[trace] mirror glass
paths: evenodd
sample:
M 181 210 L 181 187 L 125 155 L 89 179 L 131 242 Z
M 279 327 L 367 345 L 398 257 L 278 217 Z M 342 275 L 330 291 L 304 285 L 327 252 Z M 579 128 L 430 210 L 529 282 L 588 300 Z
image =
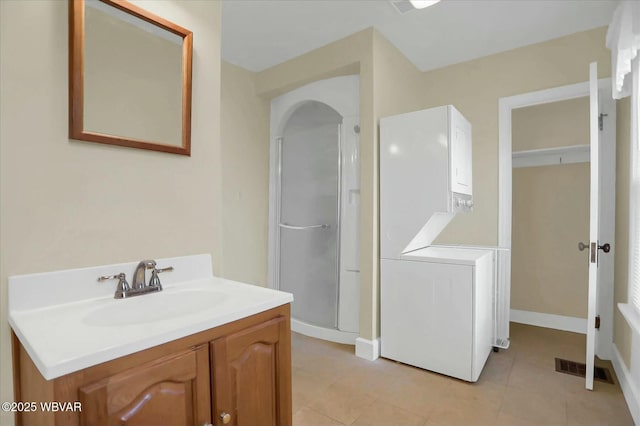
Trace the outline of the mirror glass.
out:
M 99 0 L 84 0 L 83 11 L 75 10 L 73 19 L 83 22 L 81 38 L 76 33 L 72 40 L 77 43 L 73 48 L 74 60 L 72 73 L 77 76 L 72 98 L 73 103 L 81 102 L 81 108 L 72 105 L 71 138 L 190 155 L 190 123 L 191 33 L 128 3 Z M 76 2 L 72 0 L 72 7 L 78 9 Z M 72 23 L 72 31 L 79 28 Z

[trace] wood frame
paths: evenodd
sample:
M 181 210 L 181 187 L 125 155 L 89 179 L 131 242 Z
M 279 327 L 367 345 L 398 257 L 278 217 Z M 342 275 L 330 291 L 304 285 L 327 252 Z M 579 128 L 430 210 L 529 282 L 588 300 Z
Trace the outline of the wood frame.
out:
M 85 0 L 69 0 L 69 135 L 71 139 L 150 150 L 191 156 L 191 107 L 192 85 L 192 54 L 193 36 L 192 32 L 169 21 L 147 11 L 124 0 L 98 0 L 103 3 L 116 8 L 179 36 L 183 38 L 182 58 L 182 146 L 174 146 L 156 143 L 149 141 L 93 132 L 84 131 L 84 56 Z

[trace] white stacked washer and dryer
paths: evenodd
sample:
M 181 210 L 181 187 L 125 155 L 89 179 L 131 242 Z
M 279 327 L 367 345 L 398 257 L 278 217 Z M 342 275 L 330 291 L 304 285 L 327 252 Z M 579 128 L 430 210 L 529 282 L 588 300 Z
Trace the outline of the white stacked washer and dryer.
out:
M 493 294 L 494 255 L 492 250 L 440 246 L 431 244 L 456 214 L 471 211 L 473 205 L 472 190 L 472 162 L 471 125 L 455 107 L 448 105 L 380 119 L 380 211 L 381 325 L 381 356 L 467 381 L 476 382 L 493 346 Z

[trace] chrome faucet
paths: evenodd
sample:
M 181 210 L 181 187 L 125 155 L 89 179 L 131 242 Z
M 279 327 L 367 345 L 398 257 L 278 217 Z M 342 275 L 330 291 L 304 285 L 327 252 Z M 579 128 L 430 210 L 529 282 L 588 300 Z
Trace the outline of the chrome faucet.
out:
M 162 287 L 158 274 L 163 272 L 172 271 L 173 267 L 168 267 L 160 269 L 156 269 L 156 262 L 153 260 L 142 260 L 137 266 L 134 273 L 133 285 L 131 286 L 127 283 L 125 273 L 120 273 L 115 275 L 98 277 L 98 281 L 117 279 L 119 280 L 117 288 L 113 297 L 117 299 L 131 297 L 149 293 L 162 291 Z M 152 274 L 148 284 L 145 283 L 145 273 L 147 269 L 153 269 Z
M 134 290 L 138 290 L 142 289 L 146 287 L 145 278 L 145 274 L 147 269 L 155 269 L 156 263 L 154 260 L 141 260 L 135 270 L 133 278 L 133 282 L 132 286 Z

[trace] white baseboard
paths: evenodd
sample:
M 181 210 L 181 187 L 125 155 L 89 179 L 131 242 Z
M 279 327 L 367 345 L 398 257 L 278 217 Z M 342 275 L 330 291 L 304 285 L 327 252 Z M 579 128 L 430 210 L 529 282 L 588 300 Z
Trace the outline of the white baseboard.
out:
M 635 386 L 631 378 L 631 374 L 629 370 L 626 366 L 616 346 L 614 344 L 612 349 L 613 355 L 611 360 L 621 388 L 623 392 L 626 402 L 635 424 L 640 426 L 640 391 Z
M 536 326 L 561 330 L 584 334 L 586 334 L 587 326 L 587 320 L 584 318 L 580 318 L 535 312 L 512 309 L 510 311 L 510 321 L 513 322 Z
M 369 340 L 362 338 L 358 337 L 355 342 L 355 348 L 356 356 L 365 359 L 372 361 L 379 358 L 380 350 L 380 344 L 379 339 Z

